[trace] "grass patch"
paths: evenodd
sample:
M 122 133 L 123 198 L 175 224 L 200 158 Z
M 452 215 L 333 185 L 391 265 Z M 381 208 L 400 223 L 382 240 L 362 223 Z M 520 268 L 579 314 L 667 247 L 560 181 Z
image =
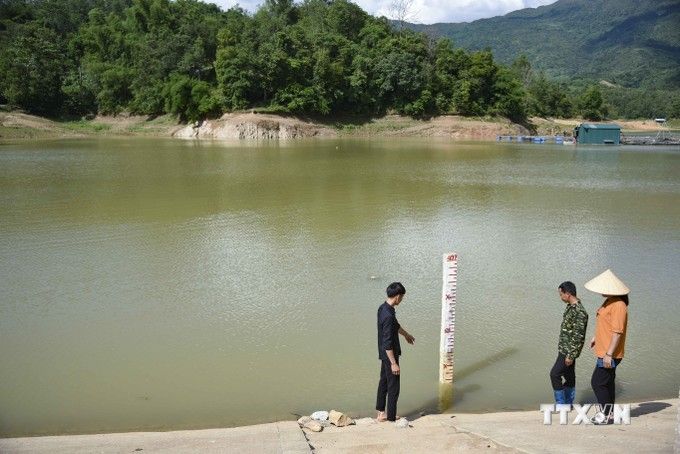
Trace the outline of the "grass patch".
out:
M 369 135 L 402 130 L 422 124 L 419 120 L 413 119 L 409 117 L 386 117 L 381 119 L 370 121 L 362 124 L 350 123 L 336 123 L 335 127 L 337 128 L 340 133 L 347 134 L 365 134 Z
M 283 106 L 277 105 L 269 105 L 271 106 L 259 107 L 255 108 L 244 111 L 246 113 L 252 112 L 258 114 L 268 114 L 286 116 L 291 116 L 291 111 Z
M 50 137 L 52 135 L 49 132 L 40 130 L 33 128 L 21 126 L 8 126 L 0 125 L 0 140 L 7 139 L 5 140 L 18 139 L 33 139 L 46 137 Z
M 60 126 L 64 128 L 65 130 L 73 132 L 90 133 L 96 133 L 105 132 L 111 129 L 111 126 L 107 124 L 94 122 L 95 121 L 82 120 L 77 121 L 67 122 L 60 123 Z
M 165 131 L 170 127 L 178 125 L 177 119 L 171 115 L 163 115 L 147 120 L 135 123 L 127 127 L 125 131 L 135 134 L 153 134 Z
M 680 119 L 669 119 L 667 122 L 667 126 L 671 129 L 675 130 L 679 130 L 680 128 Z

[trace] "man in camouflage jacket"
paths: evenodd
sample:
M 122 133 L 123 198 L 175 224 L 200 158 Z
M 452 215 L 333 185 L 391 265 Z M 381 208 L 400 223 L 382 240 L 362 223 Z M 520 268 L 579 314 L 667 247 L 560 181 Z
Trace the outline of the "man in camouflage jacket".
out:
M 568 305 L 564 311 L 558 345 L 558 356 L 550 372 L 550 376 L 556 403 L 561 404 L 573 404 L 575 396 L 575 360 L 580 354 L 585 340 L 588 316 L 580 301 L 576 296 L 576 286 L 571 282 L 565 281 L 558 288 L 560 299 Z

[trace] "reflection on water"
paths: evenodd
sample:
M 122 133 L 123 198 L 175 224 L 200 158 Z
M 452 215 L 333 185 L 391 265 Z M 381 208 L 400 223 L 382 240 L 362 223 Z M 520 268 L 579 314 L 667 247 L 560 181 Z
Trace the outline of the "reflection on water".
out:
M 562 309 L 555 287 L 567 278 L 577 283 L 594 329 L 594 312 L 601 298 L 585 292 L 581 284 L 610 266 L 632 288 L 626 362 L 617 377 L 622 400 L 673 396 L 677 393 L 680 353 L 674 348 L 680 316 L 674 300 L 680 259 L 680 150 L 669 148 L 607 148 L 409 141 L 326 141 L 223 143 L 123 139 L 0 144 L 0 435 L 213 427 L 272 421 L 331 407 L 360 415 L 371 414 L 379 369 L 375 340 L 375 312 L 388 282 L 399 279 L 408 291 L 398 311 L 400 321 L 418 340 L 404 348 L 400 414 L 434 411 L 438 405 L 440 254 L 454 250 L 460 255 L 459 292 L 453 408 L 462 411 L 534 407 L 552 397 L 548 374 L 554 360 Z M 588 400 L 592 358 L 587 350 L 577 361 L 577 399 Z
M 438 405 L 435 406 L 433 401 L 425 404 L 421 411 L 429 412 L 436 408 L 438 412 L 444 412 L 450 409 L 452 404 L 458 406 L 463 400 L 466 393 L 478 391 L 482 387 L 474 383 L 461 387 L 455 387 L 451 384 L 445 384 L 440 384 Z M 519 351 L 517 348 L 506 348 L 498 352 L 466 366 L 463 370 L 460 370 L 455 373 L 456 382 L 479 372 L 498 361 L 502 360 L 511 356 Z

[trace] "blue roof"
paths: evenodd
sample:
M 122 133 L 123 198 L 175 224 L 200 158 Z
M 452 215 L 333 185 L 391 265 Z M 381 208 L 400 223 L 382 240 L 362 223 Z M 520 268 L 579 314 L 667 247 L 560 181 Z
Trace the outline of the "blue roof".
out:
M 611 123 L 583 123 L 579 126 L 590 129 L 600 129 L 609 130 L 616 129 L 620 130 L 621 128 L 619 125 Z

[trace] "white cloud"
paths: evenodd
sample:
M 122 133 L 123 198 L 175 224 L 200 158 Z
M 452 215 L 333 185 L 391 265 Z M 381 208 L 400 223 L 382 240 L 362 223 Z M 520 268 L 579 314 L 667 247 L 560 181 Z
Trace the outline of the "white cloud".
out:
M 553 3 L 557 0 L 413 0 L 412 16 L 411 21 L 420 23 L 453 22 L 467 22 L 482 18 L 486 18 L 501 15 L 520 9 L 539 6 Z M 390 6 L 393 0 L 353 0 L 362 8 L 372 14 L 390 16 Z M 256 10 L 263 0 L 212 0 L 217 4 L 225 9 L 238 4 L 245 9 L 252 12 Z
M 209 3 L 214 3 L 221 7 L 221 8 L 225 10 L 237 5 L 248 11 L 252 12 L 256 11 L 263 2 L 262 0 L 203 0 Z

